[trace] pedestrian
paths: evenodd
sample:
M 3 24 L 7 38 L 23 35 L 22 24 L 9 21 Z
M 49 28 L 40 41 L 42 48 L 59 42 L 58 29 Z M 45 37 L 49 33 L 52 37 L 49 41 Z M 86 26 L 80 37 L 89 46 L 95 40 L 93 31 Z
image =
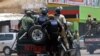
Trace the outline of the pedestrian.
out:
M 67 41 L 65 29 L 67 28 L 66 25 L 66 20 L 63 14 L 61 14 L 61 12 L 63 8 L 61 7 L 57 7 L 55 10 L 55 18 L 60 24 L 62 26 L 61 37 L 63 37 L 64 43 L 64 44 L 66 47 L 67 49 Z

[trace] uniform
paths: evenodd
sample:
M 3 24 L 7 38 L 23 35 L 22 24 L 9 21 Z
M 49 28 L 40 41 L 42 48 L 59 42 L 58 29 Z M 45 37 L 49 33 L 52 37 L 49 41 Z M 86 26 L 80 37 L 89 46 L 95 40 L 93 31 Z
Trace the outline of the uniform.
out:
M 59 44 L 58 40 L 59 32 L 63 31 L 62 30 L 62 28 L 58 21 L 55 19 L 50 19 L 50 20 L 46 22 L 41 26 L 46 29 L 48 34 L 49 40 L 47 46 L 50 52 L 52 52 L 53 50 L 54 53 L 58 51 L 59 50 L 58 46 Z
M 48 20 L 48 14 L 47 16 L 48 11 L 47 8 L 42 8 L 41 11 L 41 15 L 39 15 L 39 17 L 37 21 L 38 24 L 41 25 Z
M 40 15 L 37 21 L 38 24 L 41 25 L 48 20 L 48 16 L 46 15 L 47 16 L 41 15 Z

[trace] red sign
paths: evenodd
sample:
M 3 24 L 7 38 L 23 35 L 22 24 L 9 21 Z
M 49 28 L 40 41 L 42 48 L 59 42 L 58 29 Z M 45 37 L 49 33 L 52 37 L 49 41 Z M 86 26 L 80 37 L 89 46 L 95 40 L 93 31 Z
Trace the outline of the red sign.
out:
M 46 51 L 46 47 L 44 46 L 38 46 L 29 44 L 25 44 L 27 45 L 24 45 L 24 51 L 36 53 L 38 53 L 38 54 Z

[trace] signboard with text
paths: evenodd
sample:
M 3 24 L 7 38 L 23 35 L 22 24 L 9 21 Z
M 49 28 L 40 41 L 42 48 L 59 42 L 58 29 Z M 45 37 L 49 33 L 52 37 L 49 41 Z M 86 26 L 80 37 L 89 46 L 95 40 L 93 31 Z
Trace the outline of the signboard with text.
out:
M 78 5 L 81 6 L 79 5 L 86 6 L 99 7 L 100 7 L 100 0 L 48 0 L 48 3 L 52 3 L 65 4 L 74 5 Z
M 83 0 L 49 0 L 48 3 L 54 3 L 65 4 L 78 5 L 83 4 Z

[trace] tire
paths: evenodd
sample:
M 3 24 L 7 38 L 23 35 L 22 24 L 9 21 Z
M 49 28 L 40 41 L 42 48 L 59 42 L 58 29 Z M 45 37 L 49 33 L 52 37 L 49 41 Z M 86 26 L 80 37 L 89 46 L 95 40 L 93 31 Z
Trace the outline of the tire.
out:
M 88 46 L 88 49 L 87 47 L 89 54 L 93 54 L 95 50 L 96 49 L 92 46 Z
M 10 47 L 5 47 L 3 50 L 4 55 L 6 56 L 10 56 L 12 53 L 12 51 Z
M 40 25 L 36 25 L 32 27 L 31 27 L 29 31 L 28 32 L 28 36 L 31 37 L 33 43 L 36 44 L 40 44 L 44 43 L 45 39 L 46 40 L 45 36 L 45 32 Z
M 94 54 L 94 50 L 89 50 L 89 54 Z

